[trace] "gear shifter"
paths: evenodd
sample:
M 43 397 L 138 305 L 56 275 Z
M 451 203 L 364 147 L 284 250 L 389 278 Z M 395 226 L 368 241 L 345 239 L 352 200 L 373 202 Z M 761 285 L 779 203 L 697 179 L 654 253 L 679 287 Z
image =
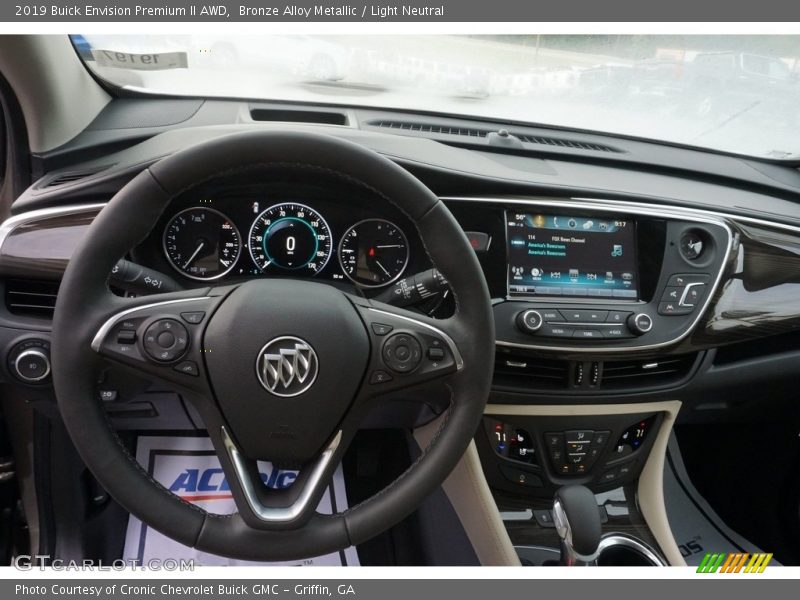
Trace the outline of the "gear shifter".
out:
M 594 495 L 587 487 L 579 485 L 568 485 L 557 490 L 554 501 L 553 512 L 553 520 L 558 534 L 561 540 L 561 558 L 559 564 L 567 566 L 589 566 L 596 565 L 597 554 L 601 536 L 601 520 L 597 504 Z

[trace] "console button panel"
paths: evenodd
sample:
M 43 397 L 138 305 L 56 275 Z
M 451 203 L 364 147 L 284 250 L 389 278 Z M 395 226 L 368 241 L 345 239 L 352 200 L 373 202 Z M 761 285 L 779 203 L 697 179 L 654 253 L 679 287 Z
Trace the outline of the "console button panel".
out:
M 635 480 L 641 471 L 651 448 L 662 417 L 660 413 L 561 417 L 529 416 L 485 416 L 483 430 L 475 437 L 483 467 L 491 487 L 510 492 L 546 497 L 560 486 L 573 483 L 586 485 L 593 489 L 610 489 Z

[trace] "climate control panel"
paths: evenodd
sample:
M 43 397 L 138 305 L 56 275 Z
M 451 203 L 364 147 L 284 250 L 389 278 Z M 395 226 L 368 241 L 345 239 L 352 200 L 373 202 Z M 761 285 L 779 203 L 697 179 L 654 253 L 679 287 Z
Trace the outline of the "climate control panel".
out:
M 493 415 L 484 417 L 483 430 L 475 437 L 484 470 L 491 487 L 509 492 L 546 496 L 561 485 L 576 483 L 602 490 L 634 481 L 643 467 L 658 431 L 662 416 L 660 413 L 583 416 L 517 416 Z

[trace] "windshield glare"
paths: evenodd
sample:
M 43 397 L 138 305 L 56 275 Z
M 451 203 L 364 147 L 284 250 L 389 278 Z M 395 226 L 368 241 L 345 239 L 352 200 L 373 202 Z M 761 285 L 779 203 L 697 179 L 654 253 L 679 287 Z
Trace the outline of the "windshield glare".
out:
M 353 36 L 268 35 L 249 36 L 167 35 L 86 35 L 70 36 L 79 55 L 98 76 L 119 87 L 163 94 L 315 102 L 428 111 L 626 135 L 772 159 L 793 159 L 800 156 L 800 36 L 639 36 L 577 35 L 483 36 L 409 35 Z

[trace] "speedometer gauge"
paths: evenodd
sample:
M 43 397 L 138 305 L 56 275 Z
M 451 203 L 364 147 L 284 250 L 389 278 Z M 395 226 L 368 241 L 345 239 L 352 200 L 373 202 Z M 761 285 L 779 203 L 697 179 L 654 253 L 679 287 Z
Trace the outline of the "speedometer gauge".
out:
M 402 230 L 391 222 L 381 219 L 367 219 L 352 226 L 343 236 L 339 248 L 339 260 L 344 273 L 355 283 L 363 287 L 377 287 L 389 284 L 401 276 L 409 259 L 408 242 Z
M 233 268 L 240 255 L 242 243 L 238 229 L 228 217 L 216 210 L 204 207 L 195 207 L 181 211 L 172 218 L 164 230 L 163 241 L 164 252 L 172 267 L 187 277 L 199 280 L 210 280 L 222 277 Z
M 319 213 L 307 206 L 296 203 L 284 203 L 270 207 L 258 215 L 250 230 L 249 245 L 251 256 L 257 267 L 263 271 L 271 267 L 316 274 L 324 268 L 330 258 L 332 243 L 330 230 L 327 223 Z

